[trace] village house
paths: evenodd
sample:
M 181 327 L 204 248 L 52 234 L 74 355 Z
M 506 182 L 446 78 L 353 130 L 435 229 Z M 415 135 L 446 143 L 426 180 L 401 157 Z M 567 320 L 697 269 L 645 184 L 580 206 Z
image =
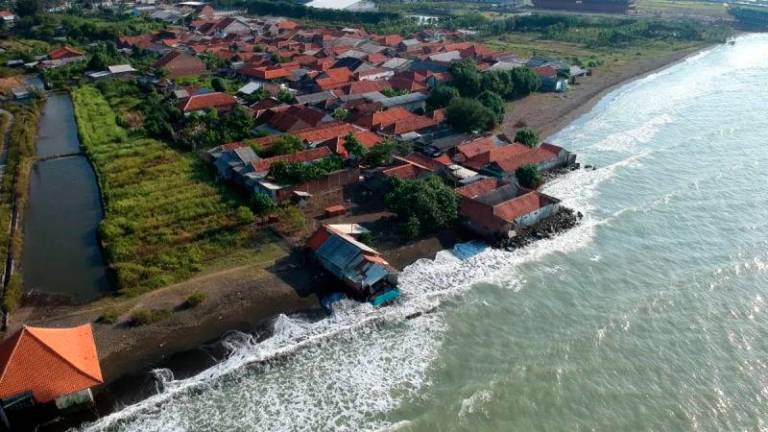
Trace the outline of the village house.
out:
M 164 56 L 154 63 L 152 67 L 157 70 L 163 70 L 167 78 L 174 79 L 187 76 L 197 76 L 207 74 L 207 68 L 204 62 L 198 58 L 178 51 L 172 51 Z
M 399 294 L 395 287 L 395 271 L 379 252 L 360 242 L 351 236 L 327 225 L 323 225 L 311 236 L 307 242 L 308 247 L 321 266 L 345 284 L 350 294 L 357 298 L 373 301 L 375 305 L 379 305 L 376 296 L 391 293 L 384 301 L 394 300 Z
M 207 152 L 208 158 L 215 168 L 219 177 L 226 180 L 231 180 L 241 175 L 250 162 L 260 159 L 255 152 L 250 146 L 240 143 L 229 143 L 212 148 Z
M 53 404 L 59 411 L 74 406 L 93 402 L 92 388 L 103 383 L 101 371 L 91 325 L 86 324 L 78 327 L 68 328 L 42 328 L 25 326 L 3 341 L 0 348 L 0 398 L 5 401 L 14 400 L 14 407 L 30 409 L 37 405 Z M 5 414 L 12 418 L 14 413 L 6 405 Z
M 492 241 L 505 240 L 515 237 L 520 231 L 531 226 L 556 213 L 559 209 L 560 201 L 542 193 L 523 188 L 514 183 L 508 183 L 496 178 L 487 178 L 456 189 L 460 197 L 459 208 L 459 214 L 468 228 L 483 237 Z
M 72 63 L 85 61 L 86 57 L 84 52 L 68 46 L 63 46 L 52 51 L 47 55 L 48 59 L 40 62 L 40 66 L 44 68 L 57 68 Z
M 16 16 L 13 12 L 7 10 L 4 10 L 0 11 L 0 18 L 2 21 L 5 28 L 10 29 L 14 27 L 16 22 L 17 17 Z
M 475 139 L 469 142 L 458 145 L 454 151 L 453 160 L 462 165 L 473 170 L 497 177 L 514 178 L 515 171 L 521 166 L 530 164 L 534 165 L 541 171 L 546 171 L 571 165 L 575 162 L 575 155 L 568 151 L 556 145 L 545 143 L 535 148 L 516 143 L 508 144 L 498 136 L 489 136 Z
M 230 112 L 238 104 L 235 98 L 225 93 L 217 92 L 212 93 L 198 94 L 190 96 L 189 98 L 179 103 L 179 107 L 186 117 L 187 116 L 196 113 L 201 113 L 213 108 L 220 113 Z

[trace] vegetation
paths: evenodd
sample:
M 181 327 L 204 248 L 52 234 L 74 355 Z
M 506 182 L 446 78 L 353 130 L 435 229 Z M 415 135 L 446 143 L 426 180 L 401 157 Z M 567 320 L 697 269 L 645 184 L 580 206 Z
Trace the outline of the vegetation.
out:
M 463 132 L 470 132 L 491 130 L 497 126 L 497 115 L 477 100 L 463 97 L 452 99 L 446 110 L 446 119 L 451 126 L 458 131 Z
M 39 116 L 40 102 L 36 100 L 31 106 L 9 105 L 3 107 L 14 115 L 15 120 L 10 131 L 6 162 L 0 186 L 0 252 L 5 267 L 5 257 L 10 253 L 16 262 L 20 261 L 23 244 L 20 230 L 15 230 L 11 238 L 8 228 L 12 217 L 14 205 L 21 213 L 26 208 L 30 167 L 35 154 L 35 146 Z M 2 302 L 3 310 L 10 313 L 20 304 L 23 290 L 21 273 L 16 272 L 11 278 L 4 292 Z M 0 139 L 5 139 L 5 131 L 9 125 L 9 120 L 5 115 L 0 122 Z
M 94 86 L 85 86 L 72 92 L 81 143 L 85 151 L 95 167 L 105 205 L 105 217 L 99 229 L 110 267 L 115 271 L 120 292 L 126 294 L 136 294 L 186 279 L 247 246 L 254 236 L 250 221 L 245 219 L 238 199 L 223 187 L 214 186 L 204 166 L 191 155 L 183 155 L 154 140 L 131 138 L 116 122 L 115 116 L 104 98 Z
M 271 166 L 268 175 L 272 179 L 279 184 L 284 185 L 290 185 L 299 184 L 318 179 L 343 168 L 343 161 L 339 155 L 332 155 L 312 163 L 278 161 Z
M 392 179 L 392 190 L 385 196 L 385 201 L 389 209 L 394 212 L 404 221 L 403 228 L 403 233 L 407 238 L 412 239 L 427 233 L 438 231 L 452 225 L 457 218 L 458 210 L 458 199 L 454 191 L 444 183 L 439 177 L 431 176 L 425 179 L 410 180 Z
M 277 215 L 278 219 L 284 228 L 286 230 L 290 233 L 294 233 L 304 231 L 307 227 L 307 222 L 306 217 L 302 211 L 296 206 L 289 205 L 278 208 Z
M 478 102 L 488 109 L 494 114 L 496 123 L 500 123 L 503 121 L 505 112 L 505 104 L 501 97 L 497 94 L 489 90 L 484 90 L 477 98 Z
M 256 214 L 261 215 L 266 215 L 274 211 L 276 207 L 275 203 L 266 193 L 258 192 L 253 195 L 252 200 L 252 206 Z
M 305 149 L 305 146 L 301 139 L 293 135 L 286 134 L 279 137 L 265 150 L 260 152 L 260 155 L 265 157 L 289 154 L 292 154 Z
M 515 142 L 525 145 L 531 148 L 534 148 L 538 146 L 540 142 L 540 137 L 538 133 L 533 130 L 526 128 L 517 131 L 514 138 Z
M 534 189 L 538 188 L 543 182 L 543 180 L 537 166 L 532 164 L 527 164 L 520 167 L 515 171 L 515 175 L 517 180 L 520 185 L 527 188 Z
M 351 157 L 358 159 L 364 158 L 366 152 L 366 148 L 362 145 L 352 132 L 349 132 L 344 138 L 344 147 Z
M 381 89 L 380 93 L 388 97 L 393 97 L 405 95 L 411 93 L 409 90 L 403 89 L 387 88 L 382 90 Z
M 454 87 L 443 84 L 439 84 L 431 91 L 426 101 L 429 108 L 434 110 L 435 109 L 446 107 L 454 98 L 459 97 L 459 91 Z
M 193 308 L 203 303 L 203 302 L 207 297 L 205 293 L 200 291 L 196 291 L 187 297 L 183 305 L 186 308 Z
M 170 310 L 164 309 L 139 309 L 131 314 L 129 322 L 131 326 L 135 327 L 140 326 L 147 325 L 165 320 L 171 317 L 172 313 Z

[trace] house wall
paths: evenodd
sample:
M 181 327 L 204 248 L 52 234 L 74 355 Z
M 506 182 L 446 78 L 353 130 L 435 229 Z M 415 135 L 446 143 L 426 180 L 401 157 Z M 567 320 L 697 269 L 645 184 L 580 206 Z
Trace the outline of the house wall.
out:
M 522 228 L 531 226 L 554 214 L 559 207 L 559 204 L 554 203 L 549 205 L 542 207 L 526 215 L 524 215 L 515 219 L 515 224 L 517 228 Z
M 333 173 L 320 179 L 308 182 L 303 184 L 285 188 L 276 192 L 276 200 L 279 202 L 284 202 L 292 198 L 294 191 L 300 191 L 309 193 L 313 195 L 317 195 L 341 189 L 345 186 L 359 181 L 360 172 L 359 168 L 354 168 Z

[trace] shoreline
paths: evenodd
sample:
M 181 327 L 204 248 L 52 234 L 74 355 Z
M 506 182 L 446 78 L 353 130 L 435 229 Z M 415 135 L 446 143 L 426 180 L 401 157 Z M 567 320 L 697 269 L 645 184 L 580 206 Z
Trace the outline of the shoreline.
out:
M 619 70 L 602 71 L 598 68 L 593 75 L 579 80 L 579 84 L 572 86 L 568 92 L 563 94 L 549 93 L 536 93 L 507 105 L 508 111 L 500 128 L 507 136 L 514 136 L 516 125 L 522 122 L 528 127 L 537 130 L 542 138 L 547 139 L 559 132 L 583 115 L 592 110 L 596 104 L 615 89 L 673 66 L 717 45 L 702 45 L 676 51 L 660 57 L 646 57 L 639 61 L 621 66 Z M 604 80 L 605 84 L 601 85 L 597 80 Z
M 130 309 L 142 307 L 175 307 L 189 293 L 201 288 L 209 295 L 205 303 L 197 308 L 175 312 L 171 319 L 158 323 L 132 328 L 120 323 L 107 325 L 96 323 L 94 329 L 106 383 L 96 391 L 98 417 L 117 410 L 118 406 L 138 402 L 154 389 L 153 369 L 167 367 L 173 370 L 176 379 L 191 376 L 220 361 L 225 355 L 220 343 L 228 332 L 241 331 L 258 335 L 260 340 L 271 335 L 271 324 L 279 314 L 306 313 L 314 316 L 320 308 L 317 298 L 303 290 L 313 286 L 313 275 L 302 269 L 301 259 L 294 253 L 267 268 L 257 265 L 250 265 L 206 275 L 152 292 L 133 300 Z M 548 137 L 558 132 L 589 111 L 603 98 L 618 87 L 672 66 L 712 46 L 690 47 L 658 58 L 646 58 L 638 64 L 624 65 L 623 70 L 598 71 L 566 94 L 538 93 L 514 102 L 501 127 L 506 134 L 520 121 L 540 131 L 542 137 Z M 92 322 L 111 305 L 111 299 L 104 299 L 86 307 L 29 307 L 29 323 L 37 325 L 65 326 L 85 319 Z M 461 239 L 457 233 L 442 233 L 417 242 L 381 251 L 399 270 L 420 258 L 434 258 L 435 254 Z

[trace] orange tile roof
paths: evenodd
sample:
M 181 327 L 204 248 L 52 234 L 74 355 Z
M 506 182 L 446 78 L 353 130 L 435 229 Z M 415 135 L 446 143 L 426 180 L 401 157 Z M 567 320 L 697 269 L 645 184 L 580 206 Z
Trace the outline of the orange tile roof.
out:
M 191 96 L 182 106 L 182 111 L 186 113 L 198 111 L 210 108 L 221 109 L 231 107 L 237 104 L 237 102 L 232 96 L 219 92 Z
M 375 92 L 379 92 L 383 90 L 391 88 L 390 84 L 385 80 L 365 80 L 359 81 L 352 82 L 343 87 L 343 92 L 348 95 L 362 94 L 367 93 Z
M 325 140 L 318 144 L 318 147 L 321 146 L 327 147 L 346 160 L 349 156 L 345 146 L 345 138 L 347 134 L 343 134 Z M 364 130 L 355 130 L 351 132 L 364 148 L 370 148 L 379 143 L 382 139 L 377 135 L 371 132 Z
M 484 137 L 480 137 L 464 143 L 460 144 L 456 147 L 457 152 L 467 159 L 473 158 L 479 155 L 490 151 L 497 147 L 492 137 L 488 136 Z
M 101 384 L 103 381 L 91 325 L 87 324 L 73 328 L 38 328 L 26 326 L 4 341 L 0 347 L 0 397 L 5 398 L 27 391 L 31 391 L 36 401 L 43 403 L 49 402 L 59 397 Z
M 74 48 L 67 46 L 65 46 L 54 50 L 49 53 L 49 58 L 52 60 L 59 60 L 57 59 L 76 57 L 84 56 L 83 52 Z
M 521 157 L 531 153 L 531 149 L 524 145 L 515 143 L 508 145 L 494 148 L 479 154 L 466 160 L 463 164 L 474 169 L 481 169 L 487 165 L 494 162 L 508 161 L 514 158 Z
M 508 222 L 514 222 L 515 219 L 528 214 L 540 208 L 553 203 L 547 196 L 535 191 L 533 191 L 494 206 L 494 214 L 498 217 Z
M 493 178 L 486 178 L 456 189 L 456 192 L 460 195 L 465 197 L 471 199 L 481 196 L 503 185 L 504 183 L 495 177 Z

